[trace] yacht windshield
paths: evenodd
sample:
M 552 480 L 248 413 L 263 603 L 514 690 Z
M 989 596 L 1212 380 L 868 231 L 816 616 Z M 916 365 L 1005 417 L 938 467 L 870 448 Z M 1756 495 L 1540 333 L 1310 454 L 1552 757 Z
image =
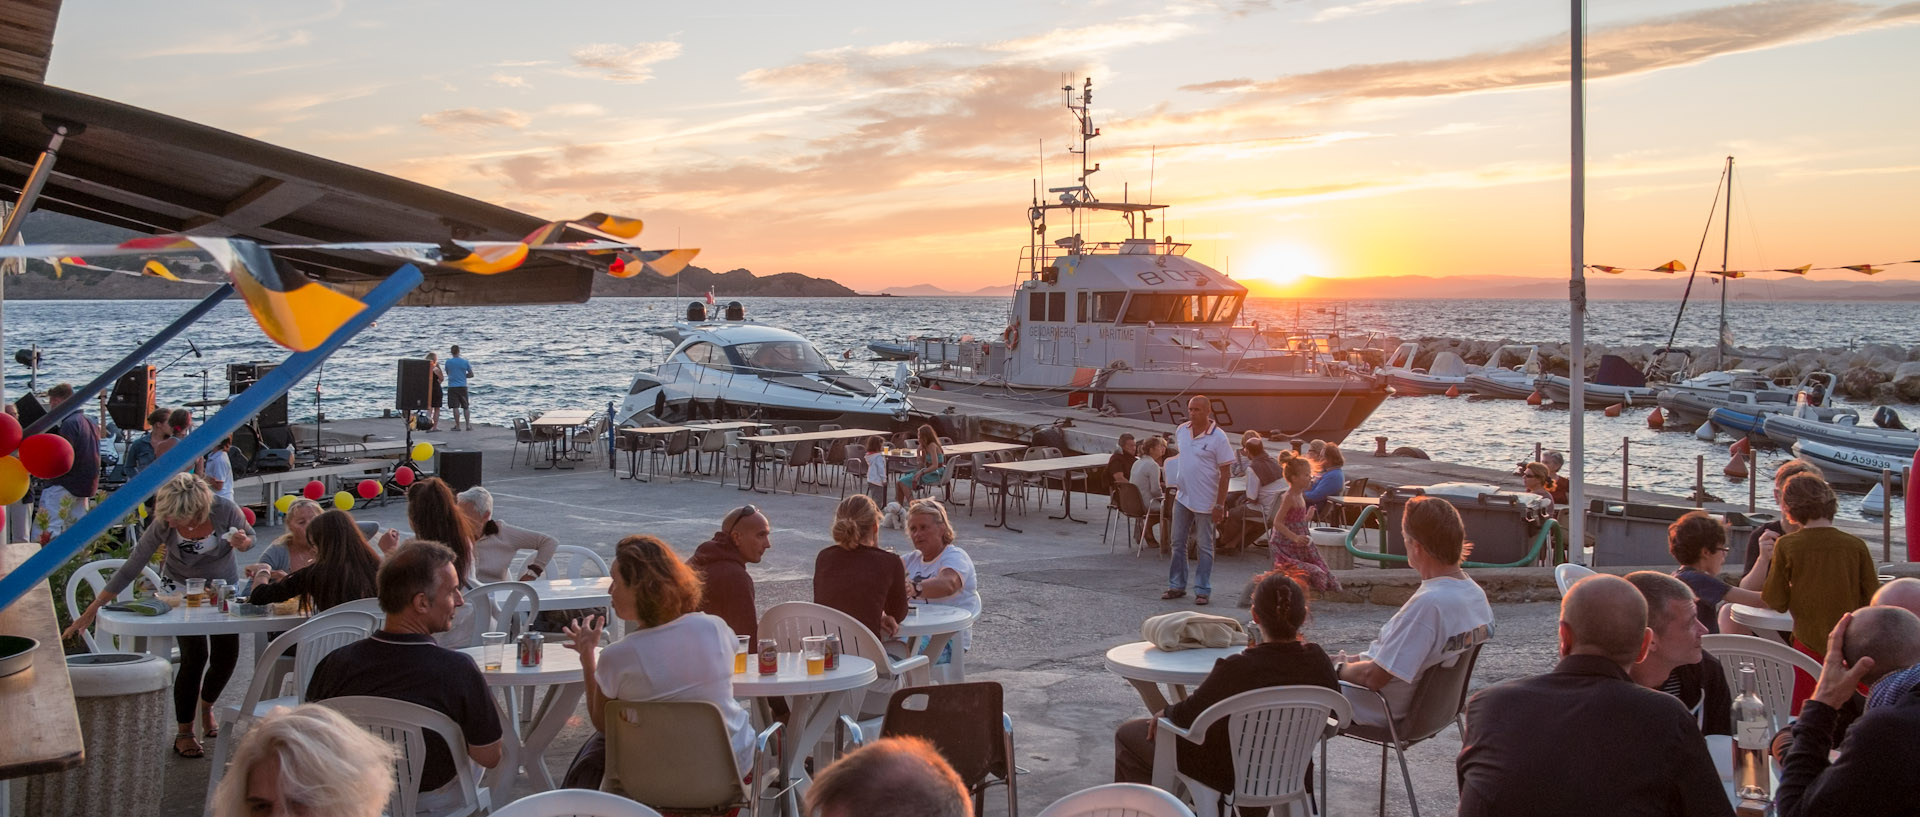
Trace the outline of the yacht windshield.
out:
M 1240 311 L 1241 295 L 1134 293 L 1127 305 L 1122 323 L 1143 324 L 1151 321 L 1157 324 L 1230 324 Z
M 832 367 L 825 358 L 812 344 L 801 341 L 775 341 L 739 344 L 726 349 L 736 365 L 752 370 L 798 373 L 815 373 L 831 371 Z

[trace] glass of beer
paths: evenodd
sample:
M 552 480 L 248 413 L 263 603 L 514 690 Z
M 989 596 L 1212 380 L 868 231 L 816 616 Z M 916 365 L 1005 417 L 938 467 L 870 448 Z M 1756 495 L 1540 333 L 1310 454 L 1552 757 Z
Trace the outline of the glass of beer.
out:
M 486 672 L 500 672 L 503 666 L 508 634 L 504 632 L 488 632 L 483 634 L 482 670 Z
M 188 607 L 200 607 L 203 600 L 206 584 L 205 579 L 195 578 L 188 578 L 186 582 L 186 593 L 185 600 Z
M 742 635 L 736 637 L 736 646 L 733 673 L 738 674 L 745 674 L 751 649 L 751 637 Z
M 826 647 L 827 637 L 823 636 L 807 636 L 802 639 L 802 651 L 806 666 L 808 675 L 817 675 L 824 674 L 825 670 Z

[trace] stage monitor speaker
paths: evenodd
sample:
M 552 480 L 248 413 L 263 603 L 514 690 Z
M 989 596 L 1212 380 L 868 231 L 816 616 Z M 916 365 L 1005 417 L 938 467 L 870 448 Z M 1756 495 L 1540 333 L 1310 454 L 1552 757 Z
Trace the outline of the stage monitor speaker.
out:
M 29 392 L 17 400 L 15 404 L 19 421 L 23 427 L 30 425 L 46 414 L 46 410 L 35 395 Z
M 114 424 L 124 430 L 134 431 L 147 429 L 147 417 L 155 409 L 155 367 L 149 366 L 137 366 L 115 382 L 107 400 L 107 410 Z
M 396 409 L 402 411 L 414 411 L 430 409 L 431 365 L 426 359 L 403 358 L 398 361 L 396 387 Z
M 448 484 L 456 493 L 482 484 L 482 451 L 458 451 L 442 448 L 437 452 L 438 468 L 438 476 Z
M 278 425 L 270 425 L 263 422 L 260 432 L 260 444 L 263 449 L 278 448 L 292 448 L 294 444 L 292 430 L 286 426 L 284 422 Z M 264 410 L 262 414 L 263 420 L 265 415 Z

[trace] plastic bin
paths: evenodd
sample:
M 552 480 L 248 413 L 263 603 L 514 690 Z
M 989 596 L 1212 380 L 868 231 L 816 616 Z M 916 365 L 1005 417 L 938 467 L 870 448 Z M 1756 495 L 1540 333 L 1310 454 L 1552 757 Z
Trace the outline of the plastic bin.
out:
M 1587 529 L 1594 542 L 1593 562 L 1594 566 L 1628 566 L 1670 569 L 1676 564 L 1668 549 L 1667 528 L 1684 514 L 1701 509 L 1689 506 L 1611 502 L 1604 500 L 1592 500 L 1587 515 Z M 1715 513 L 1728 525 L 1728 565 L 1743 565 L 1748 539 L 1757 522 L 1738 512 Z
M 1462 517 L 1467 541 L 1472 543 L 1471 561 L 1486 564 L 1503 564 L 1519 561 L 1527 555 L 1540 526 L 1541 514 L 1523 500 L 1521 495 L 1495 492 L 1495 486 L 1468 486 L 1449 484 L 1430 486 L 1402 486 L 1389 489 L 1380 496 L 1380 508 L 1385 520 L 1385 553 L 1405 555 L 1406 551 L 1402 530 L 1405 506 L 1415 496 L 1435 496 L 1451 503 Z M 1467 490 L 1473 488 L 1485 488 L 1494 490 Z
M 63 772 L 27 778 L 24 814 L 52 817 L 59 815 L 83 817 L 159 815 L 171 736 L 175 731 L 170 693 L 171 664 L 154 655 L 130 653 L 93 653 L 68 656 L 67 662 L 86 751 L 83 765 Z

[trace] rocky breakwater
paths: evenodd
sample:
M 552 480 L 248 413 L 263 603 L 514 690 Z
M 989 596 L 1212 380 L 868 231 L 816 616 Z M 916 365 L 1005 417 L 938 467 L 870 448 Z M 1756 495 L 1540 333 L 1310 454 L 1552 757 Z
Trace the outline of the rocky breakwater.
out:
M 1854 348 L 1800 348 L 1783 346 L 1737 347 L 1718 362 L 1712 347 L 1689 347 L 1688 377 L 1719 369 L 1756 369 L 1776 379 L 1790 381 L 1812 371 L 1826 371 L 1836 376 L 1838 393 L 1847 398 L 1879 404 L 1920 403 L 1920 346 L 1908 347 L 1884 344 L 1867 344 Z M 1514 345 L 1538 345 L 1543 369 L 1548 373 L 1566 375 L 1570 369 L 1571 343 L 1559 342 L 1530 342 L 1507 339 L 1485 340 L 1444 337 L 1422 337 L 1409 339 L 1389 338 L 1377 342 L 1389 350 L 1408 340 L 1420 344 L 1413 365 L 1424 368 L 1441 352 L 1453 352 L 1471 365 L 1486 364 L 1500 347 Z M 1613 354 L 1644 370 L 1661 347 L 1651 344 L 1612 347 L 1588 343 L 1586 358 L 1589 375 L 1597 366 L 1601 354 Z M 1681 355 L 1667 355 L 1667 366 L 1681 366 Z M 1516 365 L 1521 361 L 1508 359 L 1505 365 Z

